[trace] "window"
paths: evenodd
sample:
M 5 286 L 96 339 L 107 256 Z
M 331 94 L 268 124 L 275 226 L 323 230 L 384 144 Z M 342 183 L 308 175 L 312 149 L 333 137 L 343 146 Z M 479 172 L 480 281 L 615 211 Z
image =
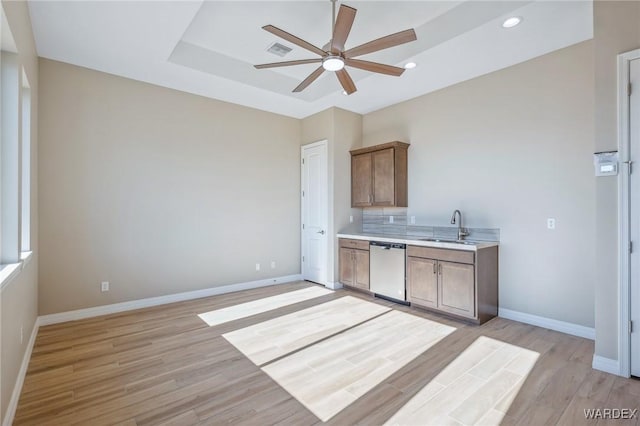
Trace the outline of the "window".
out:
M 31 220 L 31 93 L 30 85 L 24 69 L 21 67 L 15 43 L 6 21 L 4 10 L 0 7 L 2 34 L 0 60 L 0 290 L 10 281 L 12 276 L 18 273 L 24 263 L 29 257 L 31 246 L 30 224 Z
M 22 76 L 22 94 L 21 123 L 22 127 L 21 142 L 21 226 L 21 252 L 27 252 L 31 250 L 31 237 L 30 233 L 31 215 L 31 95 L 30 86 L 27 77 L 23 69 Z
M 17 54 L 2 50 L 1 59 L 1 92 L 2 101 L 1 120 L 2 134 L 0 156 L 0 240 L 0 264 L 12 264 L 20 262 L 20 206 L 19 202 L 20 196 L 20 121 L 21 73 Z

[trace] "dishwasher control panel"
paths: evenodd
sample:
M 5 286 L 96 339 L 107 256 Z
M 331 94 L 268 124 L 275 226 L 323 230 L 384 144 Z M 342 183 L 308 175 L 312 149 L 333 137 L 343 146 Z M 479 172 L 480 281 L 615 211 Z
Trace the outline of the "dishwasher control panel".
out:
M 379 242 L 374 241 L 370 242 L 370 246 L 376 246 L 389 249 L 400 249 L 404 250 L 406 249 L 406 245 L 405 244 L 395 243 Z

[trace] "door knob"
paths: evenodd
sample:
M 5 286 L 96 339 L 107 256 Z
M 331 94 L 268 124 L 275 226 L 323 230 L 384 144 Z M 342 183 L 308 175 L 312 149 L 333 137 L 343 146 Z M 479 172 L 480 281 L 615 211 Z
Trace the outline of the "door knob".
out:
M 325 233 L 325 231 L 323 230 L 319 231 L 316 232 L 319 234 L 320 234 L 324 235 Z

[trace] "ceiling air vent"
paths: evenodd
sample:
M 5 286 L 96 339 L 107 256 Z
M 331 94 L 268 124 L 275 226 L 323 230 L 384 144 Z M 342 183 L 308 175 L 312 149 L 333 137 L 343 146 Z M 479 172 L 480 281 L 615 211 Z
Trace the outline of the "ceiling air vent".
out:
M 274 42 L 267 50 L 267 51 L 273 54 L 278 56 L 283 57 L 293 50 L 290 48 L 277 42 Z

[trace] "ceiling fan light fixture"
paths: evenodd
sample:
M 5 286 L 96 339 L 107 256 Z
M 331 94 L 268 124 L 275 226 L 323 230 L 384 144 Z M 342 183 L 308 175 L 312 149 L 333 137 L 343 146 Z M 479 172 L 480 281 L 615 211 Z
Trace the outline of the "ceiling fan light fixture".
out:
M 515 16 L 507 18 L 503 23 L 502 26 L 504 28 L 512 28 L 516 26 L 522 22 L 523 18 L 516 16 Z
M 322 63 L 298 85 L 292 92 L 296 93 L 302 91 L 315 81 L 326 71 L 334 72 L 341 86 L 348 95 L 355 93 L 357 88 L 345 66 L 351 67 L 375 73 L 399 77 L 405 70 L 403 68 L 365 60 L 355 59 L 360 56 L 376 52 L 417 40 L 414 28 L 387 35 L 346 50 L 345 45 L 355 19 L 357 10 L 342 3 L 336 17 L 335 12 L 336 0 L 332 0 L 332 33 L 330 42 L 321 49 L 310 43 L 298 37 L 272 25 L 266 25 L 261 27 L 266 31 L 292 44 L 318 55 L 315 59 L 303 59 L 254 65 L 255 69 L 273 68 L 307 64 Z
M 322 64 L 323 68 L 328 71 L 338 71 L 344 68 L 344 61 L 342 57 L 333 55 L 330 55 L 323 59 Z

